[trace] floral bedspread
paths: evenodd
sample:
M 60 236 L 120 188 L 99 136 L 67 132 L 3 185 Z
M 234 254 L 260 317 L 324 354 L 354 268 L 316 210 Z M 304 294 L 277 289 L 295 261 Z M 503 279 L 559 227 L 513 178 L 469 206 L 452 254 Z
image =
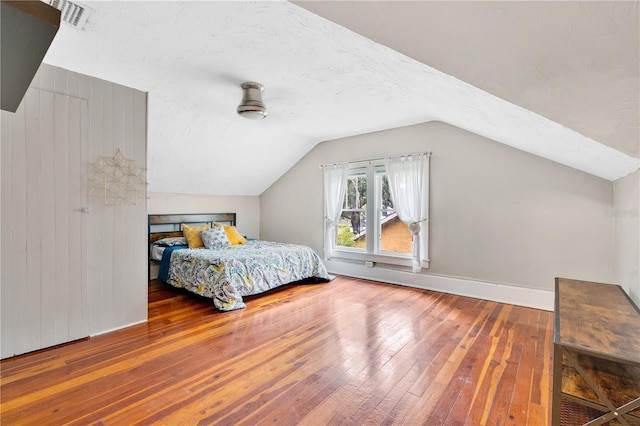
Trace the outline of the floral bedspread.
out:
M 318 255 L 309 247 L 291 244 L 252 240 L 242 245 L 235 245 L 220 249 L 182 249 L 173 251 L 170 256 L 167 282 L 176 287 L 183 288 L 206 297 L 212 297 L 216 308 L 225 311 L 244 308 L 243 296 L 258 294 L 279 286 L 307 278 L 314 277 L 329 281 L 329 276 L 324 265 Z

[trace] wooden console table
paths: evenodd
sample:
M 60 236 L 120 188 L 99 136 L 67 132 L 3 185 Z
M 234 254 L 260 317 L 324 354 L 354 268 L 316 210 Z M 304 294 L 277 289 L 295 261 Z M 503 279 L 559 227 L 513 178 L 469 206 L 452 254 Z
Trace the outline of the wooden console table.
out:
M 554 366 L 552 420 L 552 425 L 640 425 L 640 311 L 620 286 L 615 285 L 556 278 L 555 289 Z

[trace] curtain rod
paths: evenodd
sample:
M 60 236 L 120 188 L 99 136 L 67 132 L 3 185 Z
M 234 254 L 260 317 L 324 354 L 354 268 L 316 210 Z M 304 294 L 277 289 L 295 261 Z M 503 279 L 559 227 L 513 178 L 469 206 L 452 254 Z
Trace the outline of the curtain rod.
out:
M 354 164 L 361 163 L 378 161 L 396 158 L 402 157 L 422 155 L 425 155 L 430 158 L 432 154 L 429 150 L 428 152 L 422 152 L 390 156 L 370 159 L 352 161 L 328 163 L 319 165 L 320 168 L 342 164 Z

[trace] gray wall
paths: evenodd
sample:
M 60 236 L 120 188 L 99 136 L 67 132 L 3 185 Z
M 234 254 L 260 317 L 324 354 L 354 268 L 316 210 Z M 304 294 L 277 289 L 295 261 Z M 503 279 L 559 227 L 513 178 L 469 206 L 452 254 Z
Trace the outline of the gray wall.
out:
M 251 238 L 260 238 L 259 229 L 259 219 L 260 215 L 259 206 L 259 197 L 255 196 L 226 196 L 162 193 L 148 193 L 149 197 L 147 207 L 148 214 L 179 214 L 202 213 L 236 213 L 237 228 L 242 234 Z
M 322 173 L 319 166 L 324 163 L 359 160 L 422 151 L 432 151 L 431 175 L 430 268 L 423 274 L 453 277 L 539 289 L 552 290 L 556 276 L 598 281 L 612 282 L 614 277 L 614 219 L 609 213 L 613 205 L 613 186 L 610 182 L 506 146 L 440 122 L 433 122 L 325 142 L 318 145 L 260 196 L 260 234 L 263 239 L 306 244 L 322 254 Z M 402 282 L 406 274 L 398 272 L 396 282 Z

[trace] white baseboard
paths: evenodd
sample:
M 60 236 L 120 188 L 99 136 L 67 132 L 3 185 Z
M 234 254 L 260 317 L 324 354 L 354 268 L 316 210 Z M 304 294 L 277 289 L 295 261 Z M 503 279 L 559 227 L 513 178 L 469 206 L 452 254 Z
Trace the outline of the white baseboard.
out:
M 93 337 L 98 336 L 116 331 L 133 326 L 141 324 L 148 322 L 147 318 L 146 320 L 143 320 L 128 324 L 117 327 L 110 329 L 98 332 L 98 333 L 91 334 L 90 337 Z
M 422 273 L 418 274 L 380 267 L 370 268 L 357 264 L 337 261 L 325 260 L 325 265 L 330 273 L 383 282 L 459 295 L 538 309 L 549 311 L 554 311 L 554 291 L 550 290 L 530 288 L 502 283 L 495 283 L 477 280 Z

